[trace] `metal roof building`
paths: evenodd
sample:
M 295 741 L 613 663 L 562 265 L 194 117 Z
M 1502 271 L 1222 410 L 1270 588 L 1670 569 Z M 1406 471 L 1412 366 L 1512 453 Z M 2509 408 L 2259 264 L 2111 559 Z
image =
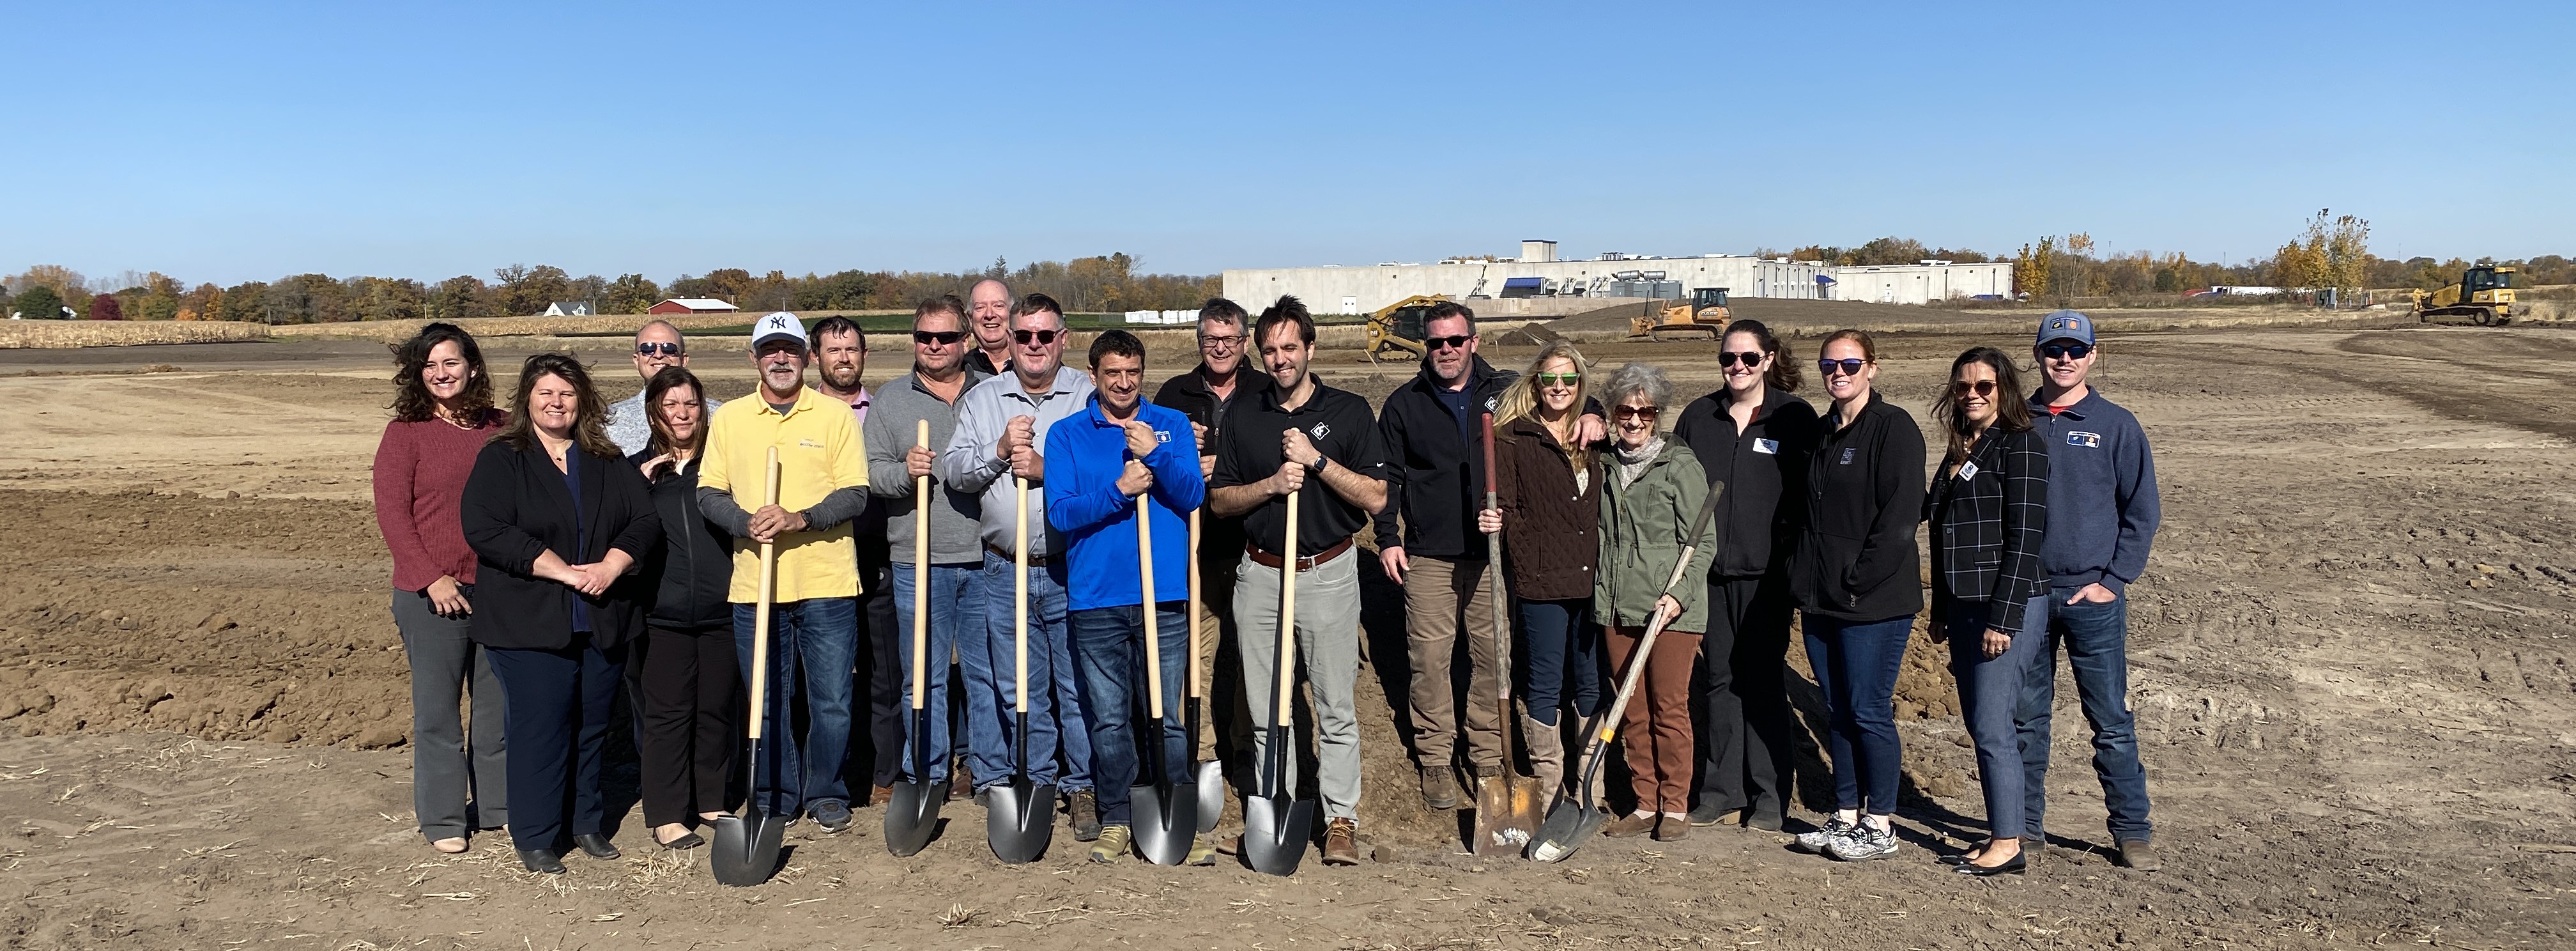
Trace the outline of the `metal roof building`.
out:
M 1256 311 L 1283 294 L 1296 295 L 1315 313 L 1365 313 L 1417 294 L 1459 299 L 1521 297 L 1688 298 L 1696 288 L 1725 288 L 1735 297 L 1825 299 L 1917 304 L 1949 298 L 2012 294 L 2010 262 L 1966 264 L 1927 260 L 1918 264 L 1838 267 L 1818 262 L 1723 254 L 1675 257 L 1605 253 L 1587 260 L 1557 261 L 1554 241 L 1523 241 L 1521 257 L 1507 260 L 1452 260 L 1429 264 L 1389 262 L 1377 265 L 1225 270 L 1222 281 L 1225 296 Z

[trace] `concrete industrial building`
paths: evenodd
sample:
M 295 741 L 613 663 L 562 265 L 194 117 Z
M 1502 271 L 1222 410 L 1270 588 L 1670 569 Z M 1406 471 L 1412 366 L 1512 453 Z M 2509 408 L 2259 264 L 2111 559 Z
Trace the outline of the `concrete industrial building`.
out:
M 1733 297 L 1820 299 L 1919 304 L 1951 298 L 2012 294 L 2010 262 L 1958 264 L 1933 260 L 1910 265 L 1838 266 L 1776 258 L 1717 254 L 1681 257 L 1646 256 L 1607 252 L 1588 260 L 1557 261 L 1555 241 L 1525 240 L 1518 260 L 1453 260 L 1430 264 L 1385 263 L 1378 265 L 1225 270 L 1222 277 L 1225 296 L 1255 309 L 1283 294 L 1296 295 L 1315 313 L 1365 313 L 1414 295 L 1442 295 L 1452 299 L 1565 297 L 1686 299 L 1697 288 L 1726 288 Z

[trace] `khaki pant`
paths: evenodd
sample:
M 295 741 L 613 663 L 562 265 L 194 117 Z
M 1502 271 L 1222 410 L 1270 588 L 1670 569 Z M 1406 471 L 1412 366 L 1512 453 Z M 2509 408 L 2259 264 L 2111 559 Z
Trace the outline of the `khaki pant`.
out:
M 1296 575 L 1295 657 L 1279 657 L 1278 626 L 1283 570 L 1260 566 L 1245 556 L 1237 564 L 1236 603 L 1246 608 L 1238 617 L 1244 691 L 1253 714 L 1255 773 L 1254 794 L 1296 789 L 1300 764 L 1297 749 L 1284 751 L 1284 772 L 1272 778 L 1268 728 L 1277 714 L 1277 664 L 1303 664 L 1314 713 L 1317 785 L 1325 817 L 1356 819 L 1362 779 L 1359 730 L 1355 694 L 1359 662 L 1360 589 L 1356 565 L 1363 559 L 1354 551 Z M 1293 673 L 1291 703 L 1294 717 Z
M 1253 743 L 1251 722 L 1241 678 L 1237 676 L 1239 665 L 1220 666 L 1220 648 L 1230 655 L 1240 648 L 1229 646 L 1236 636 L 1234 618 L 1235 567 L 1243 557 L 1238 553 L 1221 563 L 1202 562 L 1202 606 L 1198 650 L 1204 703 L 1201 733 L 1197 740 L 1204 757 L 1229 761 L 1248 760 Z
M 1417 557 L 1412 557 L 1403 580 L 1411 677 L 1409 696 L 1417 768 L 1426 770 L 1451 766 L 1455 761 L 1456 738 L 1460 729 L 1452 664 L 1458 640 L 1466 638 L 1471 667 L 1465 723 L 1470 764 L 1481 770 L 1501 766 L 1501 730 L 1504 724 L 1499 711 L 1491 584 L 1486 562 Z

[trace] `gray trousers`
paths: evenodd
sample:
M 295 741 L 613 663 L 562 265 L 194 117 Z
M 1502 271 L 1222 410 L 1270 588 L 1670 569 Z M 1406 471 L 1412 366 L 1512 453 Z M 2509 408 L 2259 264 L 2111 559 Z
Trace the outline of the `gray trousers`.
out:
M 1359 659 L 1360 588 L 1356 571 L 1362 555 L 1354 549 L 1298 575 L 1294 647 L 1303 663 L 1314 707 L 1318 764 L 1318 788 L 1326 817 L 1355 819 L 1361 791 L 1361 761 L 1355 696 Z M 1255 564 L 1247 554 L 1238 563 L 1234 603 L 1246 694 L 1254 730 L 1255 795 L 1273 789 L 1292 793 L 1298 781 L 1298 759 L 1293 749 L 1284 758 L 1285 774 L 1273 777 L 1268 728 L 1277 714 L 1278 628 L 1282 570 Z
M 503 689 L 480 648 L 469 640 L 470 618 L 439 617 L 428 597 L 421 592 L 395 591 L 392 610 L 410 667 L 415 814 L 424 837 L 431 841 L 466 836 L 471 829 L 504 827 L 508 821 Z M 461 704 L 469 692 L 466 680 L 471 667 L 472 737 L 469 745 Z

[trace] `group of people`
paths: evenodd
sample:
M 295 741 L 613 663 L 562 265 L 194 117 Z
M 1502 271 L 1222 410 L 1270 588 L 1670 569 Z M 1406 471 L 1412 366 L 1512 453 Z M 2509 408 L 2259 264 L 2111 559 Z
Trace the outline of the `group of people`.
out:
M 663 849 L 702 845 L 698 829 L 742 799 L 836 832 L 852 823 L 849 757 L 863 669 L 874 803 L 904 781 L 976 796 L 1019 775 L 1062 792 L 1067 820 L 1096 862 L 1127 856 L 1141 759 L 1190 782 L 1184 663 L 1211 670 L 1209 744 L 1247 790 L 1297 790 L 1305 755 L 1270 755 L 1279 686 L 1303 676 L 1326 864 L 1358 863 L 1361 530 L 1373 530 L 1378 570 L 1402 587 L 1411 683 L 1404 713 L 1424 805 L 1447 810 L 1508 770 L 1506 731 L 1521 731 L 1531 769 L 1550 791 L 1580 780 L 1566 738 L 1607 711 L 1621 672 L 1643 668 L 1619 731 L 1636 804 L 1604 832 L 1669 840 L 1721 822 L 1785 831 L 1797 728 L 1783 678 L 1793 608 L 1825 703 L 1837 810 L 1795 846 L 1850 861 L 1893 854 L 1898 755 L 1891 692 L 1922 599 L 1915 530 L 1932 525 L 1932 638 L 1947 639 L 1986 789 L 1991 839 L 1954 862 L 1968 875 L 2018 872 L 2038 831 L 2058 651 L 2072 658 L 2120 851 L 2131 866 L 2153 868 L 2144 785 L 2125 700 L 2125 585 L 2141 574 L 2158 513 L 2150 459 L 2136 420 L 2088 386 L 2096 351 L 2090 320 L 2070 310 L 2047 315 L 2033 351 L 2044 380 L 2024 392 L 2011 357 L 1987 347 L 1961 354 L 1933 411 L 1948 447 L 1927 488 L 1925 438 L 1912 417 L 1873 389 L 1878 359 L 1868 333 L 1839 331 L 1820 350 L 1826 412 L 1793 395 L 1801 373 L 1779 339 L 1756 321 L 1736 321 L 1720 340 L 1724 387 L 1680 409 L 1663 370 L 1632 362 L 1599 379 L 1572 343 L 1552 342 L 1519 374 L 1481 359 L 1473 311 L 1453 301 L 1432 308 L 1421 370 L 1377 410 L 1310 373 L 1316 323 L 1293 296 L 1254 315 L 1220 298 L 1200 310 L 1198 362 L 1145 399 L 1146 349 L 1125 330 L 1095 334 L 1084 370 L 1061 365 L 1070 337 L 1057 302 L 990 281 L 915 308 L 911 370 L 872 392 L 862 384 L 868 341 L 848 319 L 766 315 L 752 332 L 753 394 L 720 403 L 691 371 L 681 332 L 657 321 L 635 337 L 641 393 L 608 406 L 577 359 L 532 356 L 504 413 L 473 339 L 439 323 L 397 348 L 397 397 L 375 468 L 378 516 L 395 562 L 394 612 L 413 670 L 416 812 L 434 849 L 458 853 L 474 830 L 506 826 L 526 868 L 558 873 L 569 847 L 608 860 L 599 766 L 619 685 L 630 691 L 646 825 Z M 776 549 L 763 742 L 741 763 L 763 544 Z M 1200 834 L 1185 861 L 1205 865 L 1241 843 Z M 1496 644 L 1496 576 L 1505 578 L 1511 647 Z M 920 720 L 909 715 L 915 664 L 928 669 Z M 1162 735 L 1139 736 L 1159 683 Z M 1194 573 L 1206 610 L 1187 616 Z

